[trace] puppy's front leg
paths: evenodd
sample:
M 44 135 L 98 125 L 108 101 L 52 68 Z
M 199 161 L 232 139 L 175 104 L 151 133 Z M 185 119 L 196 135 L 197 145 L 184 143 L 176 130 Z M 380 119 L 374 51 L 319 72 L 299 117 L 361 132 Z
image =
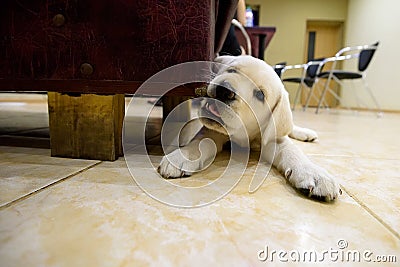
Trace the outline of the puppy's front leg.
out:
M 273 164 L 289 181 L 293 186 L 309 196 L 315 196 L 319 198 L 323 198 L 327 201 L 331 201 L 337 198 L 341 191 L 341 190 L 337 182 L 332 175 L 327 172 L 326 170 L 310 161 L 302 151 L 294 145 L 292 141 L 287 137 L 277 139 L 276 144 L 276 152 Z
M 209 163 L 214 157 L 218 153 L 222 150 L 223 144 L 229 140 L 228 136 L 222 134 L 203 127 L 195 137 L 185 146 L 175 150 L 162 158 L 161 162 L 158 168 L 158 172 L 165 178 L 175 178 L 185 176 L 189 176 L 200 170 Z M 207 141 L 203 139 L 207 138 L 212 139 Z M 207 142 L 202 142 L 203 140 Z

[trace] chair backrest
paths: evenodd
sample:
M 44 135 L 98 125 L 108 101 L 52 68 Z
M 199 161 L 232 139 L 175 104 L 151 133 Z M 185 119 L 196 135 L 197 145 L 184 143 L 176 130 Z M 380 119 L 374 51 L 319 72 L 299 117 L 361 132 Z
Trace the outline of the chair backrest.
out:
M 311 65 L 307 68 L 306 77 L 313 78 L 315 78 L 317 70 L 318 70 L 319 65 L 318 65 L 314 64 L 316 65 Z
M 358 66 L 358 70 L 361 72 L 365 71 L 367 68 L 372 59 L 373 56 L 379 44 L 379 42 L 376 42 L 376 43 L 360 51 Z
M 280 62 L 273 66 L 273 68 L 279 77 L 281 77 L 282 73 L 282 71 L 286 66 L 287 62 Z
M 313 78 L 312 79 L 316 77 L 319 66 L 320 65 L 316 63 L 323 61 L 326 58 L 317 58 L 319 59 L 314 59 L 311 61 L 307 63 L 310 65 L 308 65 L 306 73 L 306 77 L 311 78 Z

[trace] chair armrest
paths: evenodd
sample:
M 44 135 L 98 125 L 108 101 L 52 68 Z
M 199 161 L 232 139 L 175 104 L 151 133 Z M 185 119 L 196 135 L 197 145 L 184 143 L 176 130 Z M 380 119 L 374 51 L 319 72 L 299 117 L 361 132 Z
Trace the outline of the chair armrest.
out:
M 338 51 L 335 55 L 336 57 L 341 56 L 346 53 L 350 52 L 351 51 L 363 50 L 368 49 L 377 49 L 379 42 L 376 43 L 371 45 L 362 45 L 349 47 L 345 47 Z
M 319 68 L 318 66 L 317 75 L 322 72 L 322 70 L 326 63 L 331 62 L 333 62 L 332 69 L 331 67 L 330 71 L 334 70 L 338 61 L 342 61 L 347 60 L 358 57 L 358 54 L 352 54 L 350 55 L 346 55 L 330 57 L 318 62 Z
M 307 64 L 297 64 L 295 65 L 290 65 L 284 66 L 284 67 L 281 72 L 281 76 L 283 76 L 284 72 L 286 72 L 288 70 L 303 69 L 303 73 L 304 72 L 305 66 Z M 275 65 L 278 66 L 280 65 Z
M 232 24 L 240 30 L 244 37 L 246 41 L 247 54 L 250 55 L 251 55 L 252 48 L 251 47 L 251 40 L 246 30 L 243 26 L 238 20 L 234 19 L 232 19 Z

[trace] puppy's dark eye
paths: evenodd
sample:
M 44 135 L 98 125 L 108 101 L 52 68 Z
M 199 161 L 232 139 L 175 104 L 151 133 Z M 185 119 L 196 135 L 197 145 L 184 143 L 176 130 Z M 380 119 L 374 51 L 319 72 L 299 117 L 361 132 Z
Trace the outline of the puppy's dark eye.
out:
M 259 90 L 255 90 L 254 93 L 254 95 L 258 100 L 263 101 L 264 101 L 264 99 L 265 95 L 264 95 L 263 91 Z
M 236 69 L 230 68 L 232 69 L 228 69 L 227 72 L 230 73 L 237 73 Z

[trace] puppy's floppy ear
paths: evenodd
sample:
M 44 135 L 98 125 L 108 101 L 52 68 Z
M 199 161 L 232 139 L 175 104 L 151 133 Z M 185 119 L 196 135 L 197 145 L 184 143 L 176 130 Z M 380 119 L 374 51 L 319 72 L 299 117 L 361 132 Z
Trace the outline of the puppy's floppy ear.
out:
M 216 57 L 214 61 L 218 63 L 219 63 L 223 64 L 228 65 L 234 61 L 237 57 L 236 56 L 232 56 L 224 55 L 225 56 L 220 56 Z
M 292 113 L 290 107 L 289 99 L 287 91 L 282 91 L 277 100 L 275 106 L 271 107 L 271 115 L 269 119 L 268 124 L 263 134 L 263 144 L 265 145 L 271 140 L 285 136 L 292 132 L 293 126 L 293 122 Z

